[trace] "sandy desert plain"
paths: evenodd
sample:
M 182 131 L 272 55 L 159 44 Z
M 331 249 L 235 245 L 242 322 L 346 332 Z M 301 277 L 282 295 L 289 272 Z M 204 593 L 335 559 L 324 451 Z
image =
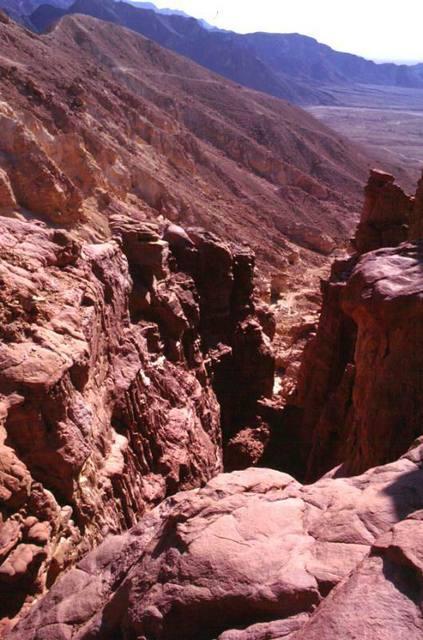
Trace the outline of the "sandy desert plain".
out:
M 375 155 L 385 162 L 389 160 L 392 164 L 406 169 L 414 180 L 419 177 L 423 163 L 423 90 L 393 87 L 359 85 L 353 88 L 330 88 L 340 106 L 313 106 L 308 108 L 309 112 L 333 128 L 356 142 L 369 147 Z

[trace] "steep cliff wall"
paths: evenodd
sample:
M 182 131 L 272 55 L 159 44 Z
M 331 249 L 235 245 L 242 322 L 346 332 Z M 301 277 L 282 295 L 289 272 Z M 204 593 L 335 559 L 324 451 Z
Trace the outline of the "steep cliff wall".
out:
M 270 439 L 264 417 L 281 414 L 271 403 L 274 363 L 269 341 L 275 329 L 271 314 L 253 300 L 254 257 L 249 249 L 225 243 L 203 230 L 128 218 L 117 211 L 109 219 L 114 238 L 105 244 L 80 244 L 67 233 L 32 222 L 0 220 L 2 338 L 0 351 L 1 435 L 0 497 L 1 501 L 0 576 L 4 633 L 23 616 L 9 638 L 23 640 L 83 640 L 143 637 L 152 640 L 213 640 L 266 640 L 356 636 L 390 640 L 420 637 L 423 627 L 420 607 L 422 576 L 419 548 L 422 503 L 422 441 L 394 463 L 422 431 L 422 248 L 419 240 L 376 249 L 336 263 L 323 289 L 324 300 L 318 333 L 306 349 L 298 390 L 278 427 L 281 434 L 288 425 L 295 436 L 295 449 L 285 433 L 286 451 L 274 450 L 273 459 L 286 460 L 295 451 L 299 470 L 311 477 L 333 470 L 313 485 L 302 485 L 285 473 L 257 468 L 214 477 L 222 468 L 222 437 L 230 464 L 258 462 Z M 406 226 L 411 241 L 418 233 L 421 184 L 415 200 L 408 200 Z M 81 554 L 106 537 L 102 545 L 72 569 Z M 383 190 L 393 181 L 374 175 Z M 366 602 L 372 615 L 361 615 Z
M 355 243 L 359 252 L 348 260 L 335 262 L 329 282 L 323 283 L 323 306 L 317 334 L 309 344 L 304 355 L 299 385 L 293 404 L 300 408 L 300 417 L 296 416 L 304 453 L 303 464 L 308 456 L 308 478 L 315 478 L 337 465 L 342 465 L 338 473 L 354 474 L 372 466 L 393 460 L 403 453 L 416 437 L 422 433 L 423 411 L 421 400 L 423 389 L 423 313 L 422 298 L 423 248 L 419 236 L 422 216 L 420 183 L 415 199 L 408 197 L 393 182 L 392 176 L 373 171 L 366 189 L 366 200 Z M 408 239 L 416 242 L 399 244 Z
M 225 354 L 227 375 L 234 381 L 246 352 L 265 367 L 255 386 L 243 371 L 222 409 L 228 426 L 241 427 L 243 418 L 237 419 L 244 383 L 250 382 L 247 405 L 254 415 L 256 401 L 273 387 L 273 358 L 270 345 L 254 315 L 253 286 L 254 256 L 249 251 L 228 246 L 198 229 L 189 236 L 182 228 L 166 227 L 171 247 L 180 244 L 179 259 L 189 256 L 190 266 L 182 270 L 158 226 L 116 216 L 113 221 L 114 239 L 106 243 L 92 245 L 76 242 L 64 231 L 48 229 L 44 224 L 0 219 L 1 334 L 0 359 L 1 456 L 0 461 L 0 555 L 1 615 L 11 619 L 31 596 L 42 592 L 69 565 L 109 533 L 117 533 L 134 525 L 143 512 L 179 490 L 201 485 L 222 469 L 221 409 L 215 391 L 216 350 Z M 222 287 L 215 288 L 211 269 L 219 270 Z

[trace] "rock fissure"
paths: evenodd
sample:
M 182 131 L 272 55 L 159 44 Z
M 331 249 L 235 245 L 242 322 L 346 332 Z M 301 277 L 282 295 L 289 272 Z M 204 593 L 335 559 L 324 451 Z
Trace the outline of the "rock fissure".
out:
M 257 246 L 259 266 L 274 269 L 270 295 L 288 315 L 295 298 L 283 292 L 306 264 L 319 269 L 349 225 L 339 219 L 361 173 L 354 158 L 340 171 L 346 198 L 337 191 L 337 156 L 348 157 L 346 146 L 290 107 L 245 90 L 242 102 L 237 88 L 131 34 L 116 36 L 116 27 L 81 17 L 67 18 L 46 36 L 31 36 L 0 16 L 0 52 L 5 37 L 9 55 L 22 61 L 4 75 L 4 102 L 0 103 L 0 268 L 0 590 L 0 617 L 11 640 L 112 640 L 132 638 L 151 640 L 241 640 L 370 637 L 380 640 L 417 637 L 422 631 L 422 447 L 422 359 L 422 181 L 411 199 L 384 172 L 372 171 L 366 190 L 364 207 L 354 242 L 355 256 L 334 263 L 329 279 L 322 283 L 323 309 L 317 326 L 311 314 L 295 327 L 277 364 L 283 397 L 275 397 L 275 358 L 272 340 L 278 329 L 270 309 L 258 297 L 254 252 L 244 244 L 248 237 Z M 295 390 L 289 395 L 288 368 L 298 349 L 296 336 L 306 347 Z M 49 70 L 41 61 L 46 52 L 57 52 L 58 66 Z M 329 167 L 332 177 L 317 182 L 315 173 Z M 270 459 L 279 471 L 257 467 Z M 324 158 L 318 151 L 320 135 L 325 139 Z M 37 83 L 30 77 L 38 64 Z M 285 471 L 310 484 L 301 484 Z

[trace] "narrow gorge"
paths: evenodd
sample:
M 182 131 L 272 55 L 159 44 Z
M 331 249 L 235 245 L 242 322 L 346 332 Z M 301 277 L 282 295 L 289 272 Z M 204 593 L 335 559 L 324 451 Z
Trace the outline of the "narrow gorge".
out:
M 364 196 L 360 192 L 373 159 L 293 105 L 237 86 L 123 28 L 84 16 L 66 16 L 46 35 L 32 34 L 0 12 L 0 637 L 10 640 L 376 640 L 421 639 L 423 629 L 423 177 L 410 197 L 385 170 L 371 169 Z

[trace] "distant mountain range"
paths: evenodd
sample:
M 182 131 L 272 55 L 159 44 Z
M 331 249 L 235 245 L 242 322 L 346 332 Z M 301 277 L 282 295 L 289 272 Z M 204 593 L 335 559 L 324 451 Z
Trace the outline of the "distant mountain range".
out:
M 136 0 L 127 0 L 129 4 L 139 8 L 151 10 L 163 15 L 178 15 L 187 18 L 192 18 L 188 14 L 183 11 L 175 9 L 171 9 L 165 8 L 161 9 L 157 7 L 151 2 L 143 2 Z M 215 31 L 221 30 L 202 19 L 198 19 L 198 21 L 204 29 Z
M 28 17 L 41 5 L 45 3 L 45 0 L 0 0 L 0 8 L 6 10 L 8 13 L 12 13 L 22 18 Z M 72 6 L 73 0 L 49 0 L 49 5 L 55 7 L 66 9 Z
M 29 22 L 28 18 L 41 4 L 46 4 L 45 0 L 0 0 L 0 9 L 6 10 L 8 14 L 15 18 L 18 22 L 22 23 Z M 137 8 L 150 10 L 163 15 L 178 15 L 187 18 L 192 18 L 187 13 L 176 9 L 159 8 L 151 2 L 144 2 L 137 0 L 127 0 L 128 3 Z M 59 8 L 66 9 L 73 5 L 74 0 L 49 0 L 48 5 Z M 204 20 L 200 19 L 198 21 L 204 29 L 218 31 L 219 29 L 208 23 Z
M 242 34 L 214 29 L 205 23 L 190 17 L 182 12 L 166 9 L 158 10 L 153 3 L 134 0 L 130 3 L 111 0 L 78 0 L 69 6 L 68 0 L 52 0 L 47 4 L 40 4 L 40 0 L 0 0 L 0 4 L 16 15 L 18 10 L 25 9 L 25 25 L 39 32 L 48 30 L 55 21 L 67 14 L 84 14 L 111 22 L 131 29 L 225 77 L 250 88 L 302 105 L 337 104 L 337 99 L 331 91 L 332 86 L 359 84 L 423 88 L 423 63 L 411 66 L 389 63 L 376 63 L 355 55 L 338 52 L 312 38 L 297 34 L 280 34 L 262 33 Z M 27 13 L 32 5 L 35 11 Z
M 0 0 L 0 9 L 4 10 L 17 22 L 25 25 L 26 26 L 31 26 L 29 19 L 29 16 L 46 0 Z M 50 6 L 65 9 L 71 6 L 73 0 L 50 0 Z

